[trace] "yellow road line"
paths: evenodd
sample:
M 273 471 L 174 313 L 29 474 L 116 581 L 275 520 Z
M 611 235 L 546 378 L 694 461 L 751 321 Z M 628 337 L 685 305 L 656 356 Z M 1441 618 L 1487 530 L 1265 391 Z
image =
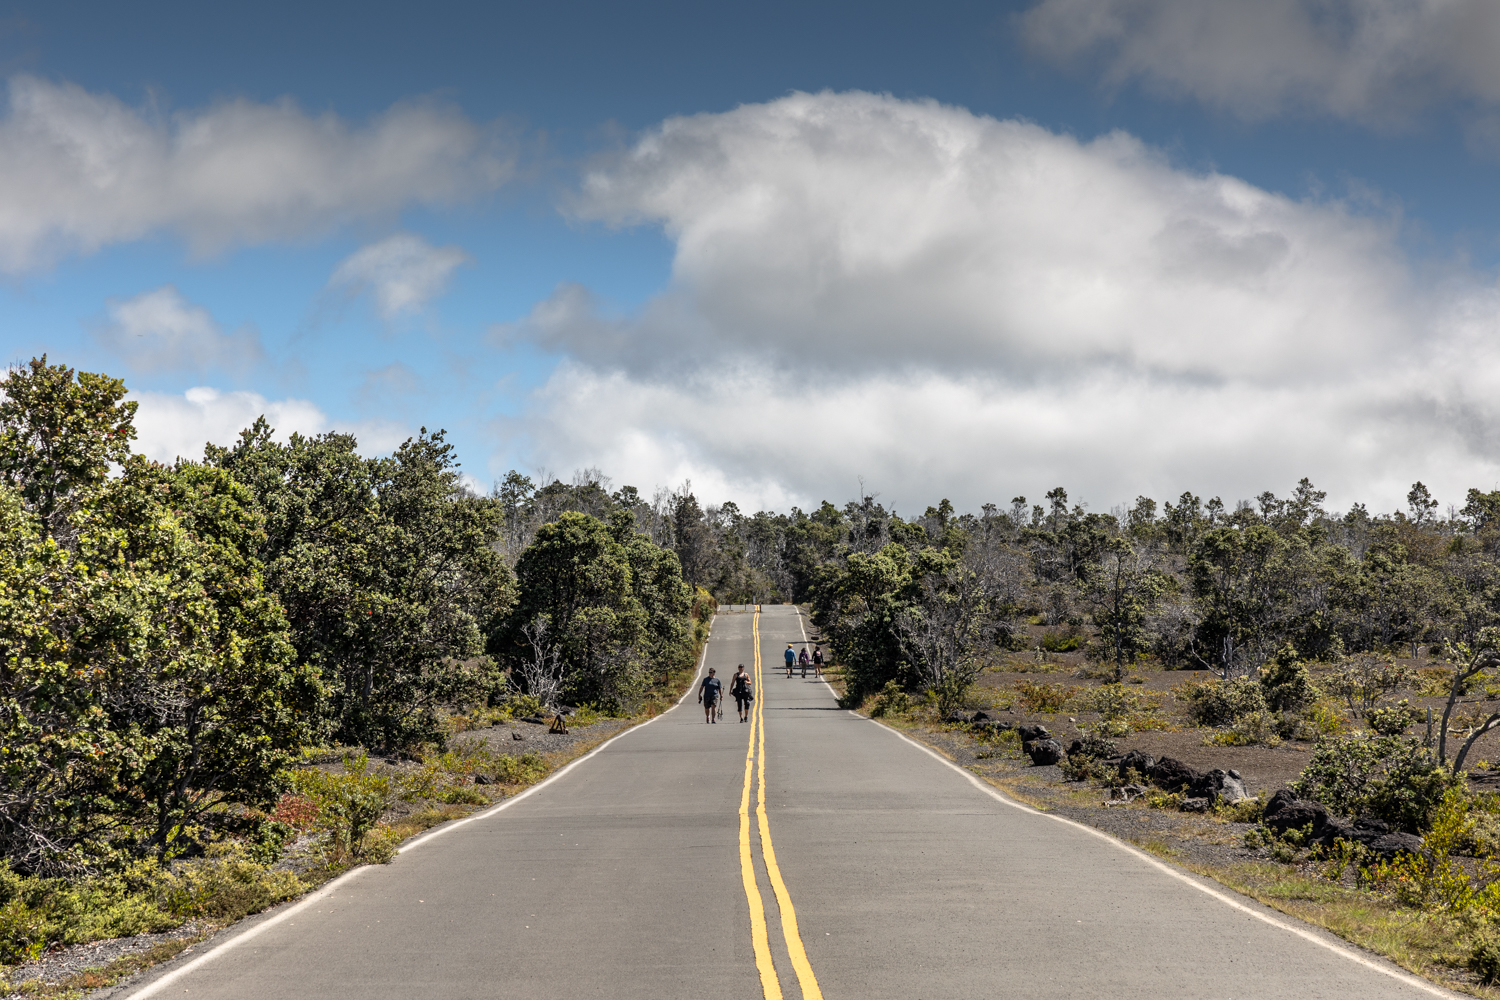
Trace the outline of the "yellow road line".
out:
M 752 728 L 752 740 L 759 739 L 757 805 L 756 811 L 762 854 L 780 911 L 782 928 L 790 959 L 801 989 L 803 1000 L 822 1000 L 822 995 L 814 973 L 806 954 L 793 904 L 777 863 L 765 806 L 765 763 L 764 692 L 758 690 L 754 713 L 756 721 Z M 760 689 L 761 663 L 759 613 L 753 617 L 753 626 L 756 684 Z
M 771 956 L 764 904 L 755 876 L 750 843 L 749 806 L 755 748 L 756 719 L 752 715 L 745 767 L 745 776 L 739 812 L 739 849 L 743 884 L 749 906 L 753 950 L 766 1000 L 782 1000 L 781 986 Z M 754 631 L 757 643 L 755 654 L 757 700 L 759 695 L 758 611 Z

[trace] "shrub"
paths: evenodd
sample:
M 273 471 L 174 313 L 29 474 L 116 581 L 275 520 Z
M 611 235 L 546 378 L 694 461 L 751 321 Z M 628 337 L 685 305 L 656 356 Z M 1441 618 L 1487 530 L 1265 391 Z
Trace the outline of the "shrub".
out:
M 869 713 L 872 718 L 878 718 L 890 715 L 903 715 L 911 710 L 911 699 L 897 681 L 891 680 L 876 694 Z
M 361 855 L 366 835 L 372 830 L 387 806 L 391 796 L 389 777 L 368 773 L 368 755 L 345 756 L 342 774 L 311 768 L 293 772 L 294 789 L 318 804 L 318 826 L 328 832 L 330 860 L 336 862 Z
M 1493 985 L 1500 977 L 1500 942 L 1493 935 L 1479 935 L 1472 943 L 1466 962 L 1467 967 L 1478 976 L 1483 985 Z
M 1280 735 L 1281 719 L 1273 713 L 1263 709 L 1237 716 L 1227 730 L 1214 733 L 1204 740 L 1205 745 L 1226 746 L 1244 746 L 1261 745 L 1271 747 L 1279 746 L 1283 740 Z
M 1383 736 L 1370 737 L 1352 736 L 1320 739 L 1307 766 L 1290 788 L 1297 796 L 1320 801 L 1332 811 L 1349 816 L 1369 815 L 1413 834 L 1427 829 L 1445 794 L 1462 780 L 1451 776 L 1417 740 Z
M 1274 658 L 1263 671 L 1259 682 L 1268 708 L 1276 712 L 1296 711 L 1315 701 L 1319 693 L 1312 682 L 1305 665 L 1295 660 L 1295 652 L 1289 647 Z
M 1179 690 L 1189 703 L 1189 716 L 1198 726 L 1223 726 L 1231 724 L 1238 717 L 1267 709 L 1267 703 L 1260 684 L 1247 678 L 1239 678 L 1226 682 L 1190 683 Z
M 1016 695 L 1023 707 L 1029 712 L 1041 714 L 1054 714 L 1062 711 L 1065 704 L 1078 694 L 1080 687 L 1058 683 L 1038 683 L 1020 680 L 1015 686 Z
M 1216 807 L 1216 815 L 1229 822 L 1242 823 L 1257 823 L 1261 820 L 1264 807 L 1264 803 L 1260 797 L 1244 799 L 1237 803 L 1225 803 Z
M 0 861 L 0 963 L 10 964 L 36 957 L 54 947 L 170 930 L 192 917 L 227 923 L 299 894 L 305 886 L 290 872 L 276 872 L 253 860 L 245 846 L 222 842 L 211 847 L 204 858 L 165 869 L 154 859 L 136 862 L 110 874 L 74 879 L 21 876 Z
M 1046 651 L 1052 653 L 1072 652 L 1078 650 L 1083 643 L 1082 637 L 1076 634 L 1069 634 L 1049 631 L 1043 634 L 1040 645 Z
M 1416 709 L 1411 707 L 1405 698 L 1393 705 L 1381 706 L 1370 709 L 1365 716 L 1366 721 L 1372 730 L 1383 736 L 1401 736 L 1409 726 L 1421 720 L 1422 714 Z

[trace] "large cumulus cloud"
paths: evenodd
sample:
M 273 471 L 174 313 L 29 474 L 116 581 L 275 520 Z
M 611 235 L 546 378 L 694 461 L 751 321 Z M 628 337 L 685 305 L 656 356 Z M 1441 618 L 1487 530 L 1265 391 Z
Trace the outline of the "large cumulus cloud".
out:
M 1234 500 L 1311 476 L 1340 500 L 1394 507 L 1419 477 L 1448 499 L 1497 479 L 1497 296 L 1491 282 L 1458 268 L 1413 268 L 1398 249 L 1396 224 L 1328 202 L 1295 201 L 1220 174 L 1184 172 L 1126 134 L 1084 140 L 944 106 L 860 93 L 822 93 L 667 121 L 588 173 L 573 209 L 581 218 L 661 226 L 677 244 L 670 286 L 636 315 L 612 316 L 584 287 L 566 286 L 497 336 L 534 343 L 568 357 L 516 427 L 539 465 L 598 465 L 644 483 L 684 476 L 741 490 L 745 500 L 851 495 L 857 475 L 908 509 L 946 494 L 971 505 L 1065 484 L 1097 506 L 1190 488 Z

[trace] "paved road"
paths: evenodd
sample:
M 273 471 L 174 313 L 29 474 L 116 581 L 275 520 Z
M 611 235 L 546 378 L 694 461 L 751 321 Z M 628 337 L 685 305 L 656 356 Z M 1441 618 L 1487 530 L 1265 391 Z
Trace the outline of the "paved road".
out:
M 166 971 L 136 994 L 201 998 L 423 998 L 694 997 L 963 998 L 992 995 L 1053 998 L 1358 997 L 1378 1000 L 1449 994 L 1398 976 L 1377 960 L 1357 959 L 1306 927 L 1205 892 L 1190 879 L 1098 835 L 998 800 L 967 775 L 877 724 L 839 710 L 827 685 L 776 672 L 786 642 L 803 640 L 802 621 L 792 607 L 767 606 L 762 613 L 720 614 L 705 659 L 723 677 L 755 661 L 756 632 L 765 661 L 756 722 L 706 724 L 692 699 L 647 726 L 628 732 L 522 800 L 408 849 L 392 865 L 362 869 L 307 905 L 259 925 L 260 932 Z

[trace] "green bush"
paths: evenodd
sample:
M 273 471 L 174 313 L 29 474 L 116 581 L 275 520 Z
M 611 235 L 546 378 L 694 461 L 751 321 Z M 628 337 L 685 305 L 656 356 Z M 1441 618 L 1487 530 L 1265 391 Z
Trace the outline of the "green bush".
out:
M 911 699 L 897 681 L 891 680 L 876 695 L 870 710 L 870 717 L 878 718 L 890 715 L 901 715 L 911 710 Z
M 1365 715 L 1366 723 L 1378 734 L 1384 736 L 1401 736 L 1409 726 L 1421 720 L 1423 713 L 1411 707 L 1405 698 L 1394 704 L 1372 708 Z
M 1259 681 L 1267 708 L 1277 712 L 1298 711 L 1317 700 L 1319 693 L 1312 681 L 1304 664 L 1297 661 L 1295 651 L 1289 647 L 1275 657 L 1263 670 Z
M 372 830 L 389 803 L 392 792 L 389 777 L 368 773 L 368 755 L 345 757 L 343 773 L 327 772 L 315 768 L 303 769 L 293 773 L 294 791 L 313 800 L 319 807 L 318 825 L 328 833 L 331 860 L 340 861 L 361 855 L 366 835 Z
M 1308 765 L 1290 789 L 1300 797 L 1316 799 L 1334 812 L 1349 816 L 1367 815 L 1381 820 L 1410 833 L 1423 833 L 1447 791 L 1460 786 L 1461 780 L 1450 775 L 1417 740 L 1386 736 L 1356 737 L 1326 737 L 1318 741 Z
M 204 858 L 163 869 L 155 859 L 140 861 L 108 874 L 78 879 L 21 876 L 0 861 L 0 963 L 10 964 L 36 957 L 50 948 L 169 930 L 193 917 L 227 923 L 299 894 L 305 887 L 293 873 L 273 871 L 256 861 L 244 846 L 225 843 L 211 847 Z
M 1478 976 L 1483 985 L 1493 985 L 1500 977 L 1500 940 L 1489 934 L 1483 934 L 1473 940 L 1467 958 L 1467 967 Z
M 1246 678 L 1238 678 L 1227 682 L 1216 681 L 1202 684 L 1189 684 L 1183 692 L 1189 703 L 1189 716 L 1197 726 L 1229 726 L 1236 718 L 1267 710 L 1268 705 L 1260 683 Z
M 1045 651 L 1052 653 L 1059 653 L 1077 651 L 1082 645 L 1084 640 L 1080 635 L 1054 632 L 1049 631 L 1043 635 L 1040 644 Z

